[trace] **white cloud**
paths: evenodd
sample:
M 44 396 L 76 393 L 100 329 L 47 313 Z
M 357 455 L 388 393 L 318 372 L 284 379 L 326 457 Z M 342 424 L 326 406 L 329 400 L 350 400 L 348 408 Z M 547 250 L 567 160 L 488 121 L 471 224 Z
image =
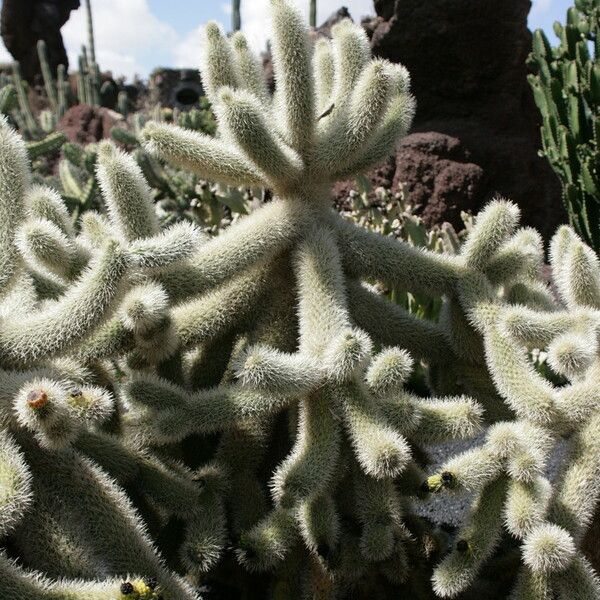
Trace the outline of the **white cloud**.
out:
M 269 15 L 269 0 L 252 0 L 248 2 L 242 2 L 242 28 L 247 37 L 249 42 L 255 50 L 260 51 L 264 49 L 271 34 L 271 25 Z M 374 14 L 372 0 L 345 0 L 344 4 L 348 9 L 355 21 L 359 21 L 364 15 Z M 319 24 L 340 8 L 340 0 L 319 0 L 317 4 L 318 10 L 318 17 L 317 21 Z M 293 4 L 301 8 L 308 22 L 309 4 L 308 0 L 293 0 Z
M 168 53 L 177 44 L 178 36 L 171 26 L 159 20 L 151 11 L 146 0 L 104 0 L 92 4 L 97 60 L 103 71 L 111 70 L 115 76 L 124 75 L 130 78 L 136 73 L 145 74 L 147 69 L 143 66 L 143 54 L 158 52 Z M 70 19 L 62 30 L 72 69 L 77 68 L 77 58 L 83 44 L 88 44 L 86 12 L 83 7 L 73 12 Z
M 537 14 L 541 14 L 549 12 L 552 7 L 553 0 L 533 0 L 533 4 L 531 10 L 531 14 L 533 15 Z
M 269 0 L 247 0 L 241 4 L 242 29 L 246 36 L 251 47 L 257 52 L 263 51 L 266 47 L 267 40 L 271 37 L 271 28 L 269 4 Z M 199 67 L 202 50 L 202 33 L 204 25 L 200 25 L 176 45 L 173 51 L 174 64 L 179 67 Z M 365 15 L 373 14 L 372 0 L 346 0 L 343 4 L 347 6 L 353 18 L 358 21 Z M 321 23 L 340 7 L 340 0 L 318 0 L 318 22 Z M 304 12 L 307 22 L 308 16 L 309 4 L 307 0 L 291 0 Z M 221 4 L 223 11 L 231 13 L 231 4 Z M 228 21 L 224 26 L 226 30 L 230 29 Z
M 204 25 L 200 25 L 191 32 L 176 44 L 172 52 L 173 58 L 173 64 L 175 68 L 179 67 L 198 68 L 200 65 L 200 61 L 203 49 L 203 35 Z

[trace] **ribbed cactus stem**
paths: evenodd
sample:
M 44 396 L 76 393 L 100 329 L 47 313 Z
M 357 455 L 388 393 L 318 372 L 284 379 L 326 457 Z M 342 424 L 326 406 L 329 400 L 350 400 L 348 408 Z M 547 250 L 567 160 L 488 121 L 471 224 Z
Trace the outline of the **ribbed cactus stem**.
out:
M 92 96 L 92 104 L 95 106 L 101 106 L 101 97 L 100 93 L 101 87 L 101 74 L 97 63 L 93 62 L 90 67 L 90 72 L 89 77 Z
M 317 26 L 317 0 L 310 0 L 310 1 L 309 23 L 312 28 L 316 28 Z
M 87 87 L 87 77 L 84 59 L 84 57 L 80 55 L 78 61 L 77 86 L 77 90 L 78 100 L 80 104 L 88 104 Z
M 127 92 L 121 90 L 118 95 L 118 100 L 117 104 L 118 110 L 124 117 L 127 117 L 129 113 L 129 100 Z
M 5 84 L 0 90 L 0 112 L 4 115 L 9 115 L 14 109 L 18 104 L 17 94 L 16 87 L 12 84 Z
M 87 21 L 88 37 L 88 45 L 90 52 L 90 59 L 92 64 L 96 64 L 96 56 L 95 43 L 93 21 L 93 17 L 91 4 L 91 0 L 85 0 Z
M 29 157 L 32 161 L 39 157 L 58 150 L 60 149 L 67 139 L 62 132 L 55 132 L 48 135 L 43 139 L 39 141 L 31 142 L 27 144 L 27 152 Z
M 57 69 L 57 117 L 59 121 L 67 110 L 67 97 L 68 83 L 65 65 L 60 64 Z
M 39 131 L 39 128 L 31 110 L 31 107 L 27 95 L 24 82 L 21 75 L 20 63 L 16 61 L 13 64 L 13 80 L 17 93 L 17 97 L 20 111 L 28 132 L 30 136 L 35 137 Z
M 56 88 L 54 82 L 54 78 L 49 64 L 47 47 L 46 42 L 42 39 L 40 39 L 37 44 L 38 55 L 40 63 L 44 85 L 50 106 L 53 111 L 57 113 L 58 105 L 58 101 Z
M 236 32 L 241 30 L 241 0 L 232 0 L 232 31 Z

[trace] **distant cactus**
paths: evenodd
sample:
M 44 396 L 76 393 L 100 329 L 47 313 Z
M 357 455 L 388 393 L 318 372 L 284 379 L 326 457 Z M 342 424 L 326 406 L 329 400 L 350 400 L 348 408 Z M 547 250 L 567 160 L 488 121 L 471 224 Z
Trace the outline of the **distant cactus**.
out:
M 310 0 L 310 2 L 309 23 L 311 27 L 316 28 L 317 26 L 317 0 Z
M 543 152 L 560 180 L 563 188 L 563 198 L 571 224 L 589 245 L 600 253 L 600 34 L 600 6 L 596 0 L 575 0 L 575 7 L 568 8 L 566 24 L 555 23 L 554 30 L 560 41 L 558 47 L 553 48 L 542 30 L 535 31 L 530 61 L 537 73 L 529 76 L 536 103 L 543 116 L 542 136 Z
M 57 150 L 61 148 L 66 141 L 66 138 L 62 132 L 55 132 L 48 135 L 40 141 L 30 142 L 27 145 L 27 153 L 31 161 L 44 155 Z
M 92 11 L 91 0 L 85 0 L 87 22 L 88 32 L 88 45 L 90 52 L 90 60 L 93 65 L 97 65 L 93 22 L 93 16 Z
M 3 115 L 7 116 L 16 108 L 18 104 L 17 93 L 16 87 L 12 84 L 8 84 L 0 88 L 0 111 Z
M 241 28 L 241 0 L 232 0 L 232 28 L 233 32 L 238 32 Z
M 44 40 L 39 40 L 37 46 L 38 52 L 44 84 L 50 107 L 54 112 L 58 112 L 58 99 L 57 90 L 54 84 L 54 78 L 49 64 L 46 43 Z

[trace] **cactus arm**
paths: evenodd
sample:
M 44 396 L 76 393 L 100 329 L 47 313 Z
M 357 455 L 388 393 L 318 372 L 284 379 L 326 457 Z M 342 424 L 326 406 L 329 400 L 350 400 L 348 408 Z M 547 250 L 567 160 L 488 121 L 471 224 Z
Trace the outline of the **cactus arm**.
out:
M 224 385 L 190 394 L 183 389 L 158 378 L 146 376 L 137 378 L 126 386 L 127 397 L 134 405 L 141 406 L 146 405 L 152 407 L 131 419 L 137 420 L 154 444 L 166 444 L 181 440 L 193 433 L 209 433 L 231 428 L 235 424 L 246 419 L 268 414 L 279 410 L 292 400 L 288 397 L 245 390 L 236 385 L 230 386 Z M 155 410 L 158 405 L 161 410 Z
M 238 75 L 235 65 L 231 43 L 221 30 L 219 24 L 213 21 L 207 24 L 204 31 L 204 38 L 206 50 L 203 54 L 202 70 L 204 87 L 211 104 L 215 105 L 218 100 L 218 93 L 222 87 L 236 88 L 238 84 Z
M 185 222 L 174 225 L 152 237 L 134 240 L 128 247 L 128 255 L 131 262 L 141 269 L 155 269 L 167 267 L 175 263 L 180 263 L 191 256 L 204 238 L 195 226 Z
M 13 530 L 29 509 L 33 501 L 31 475 L 23 456 L 16 443 L 6 431 L 0 431 L 0 535 L 4 536 Z
M 290 180 L 297 180 L 300 176 L 303 166 L 301 160 L 294 151 L 279 140 L 273 131 L 269 127 L 260 105 L 252 95 L 238 91 L 234 94 L 232 88 L 222 88 L 216 108 L 218 118 L 226 135 L 236 142 L 247 158 L 259 172 L 264 173 L 271 187 L 279 188 L 283 185 L 282 180 L 288 185 Z
M 157 217 L 154 211 L 150 188 L 145 181 L 140 169 L 131 156 L 126 155 L 117 149 L 112 143 L 106 141 L 99 145 L 98 154 L 97 176 L 107 205 L 109 217 L 112 223 L 123 238 L 129 241 L 156 235 L 159 230 Z
M 365 473 L 375 478 L 381 479 L 398 475 L 406 466 L 411 456 L 411 451 L 405 439 L 387 423 L 374 400 L 363 387 L 353 383 L 344 384 L 337 392 L 344 407 L 344 419 L 350 440 L 358 461 Z
M 385 345 L 398 345 L 406 349 L 416 358 L 421 358 L 438 364 L 450 361 L 453 353 L 447 334 L 440 326 L 430 321 L 418 318 L 398 305 L 371 291 L 355 280 L 347 280 L 347 286 L 349 307 L 352 318 L 357 325 L 369 333 L 378 342 Z
M 13 62 L 13 78 L 15 87 L 17 91 L 17 96 L 20 112 L 28 133 L 31 137 L 35 137 L 39 132 L 39 127 L 33 115 L 25 89 L 21 74 L 20 64 L 17 62 Z
M 253 306 L 259 297 L 266 291 L 271 280 L 269 276 L 269 270 L 262 266 L 258 265 L 197 299 L 193 299 L 174 308 L 171 313 L 177 335 L 184 347 L 195 345 L 222 335 L 244 320 L 254 310 Z
M 434 591 L 443 598 L 453 597 L 469 586 L 476 576 L 482 564 L 491 554 L 499 541 L 502 523 L 502 507 L 506 494 L 506 481 L 501 477 L 498 481 L 492 482 L 479 499 L 466 524 L 461 527 L 458 534 L 458 538 L 463 544 L 457 547 L 436 567 L 432 580 Z
M 29 185 L 30 177 L 28 173 L 26 151 L 23 142 L 9 126 L 4 116 L 0 122 L 0 171 L 2 175 L 0 179 L 0 212 L 3 216 L 0 220 L 0 288 L 6 290 L 11 279 L 16 272 L 18 263 L 17 250 L 14 244 L 15 231 L 24 216 L 23 196 Z
M 165 124 L 148 123 L 142 132 L 142 137 L 146 150 L 151 154 L 164 159 L 178 166 L 189 170 L 208 180 L 216 180 L 229 185 L 249 187 L 263 187 L 265 182 L 260 174 L 238 153 L 233 151 L 222 141 L 207 135 Z
M 243 34 L 238 31 L 232 38 L 232 43 L 235 59 L 237 69 L 241 86 L 247 90 L 260 100 L 263 104 L 268 105 L 270 100 L 262 65 L 249 49 L 247 40 Z
M 317 111 L 320 117 L 331 105 L 331 99 L 334 87 L 335 77 L 335 68 L 333 52 L 330 42 L 321 38 L 316 42 L 313 58 L 313 68 L 315 83 L 315 92 L 317 100 Z
M 95 327 L 102 323 L 118 295 L 120 281 L 125 273 L 126 261 L 122 250 L 114 243 L 109 243 L 104 250 L 92 260 L 89 267 L 80 278 L 65 294 L 61 299 L 34 313 L 24 322 L 20 320 L 5 320 L 0 331 L 0 354 L 4 363 L 25 363 L 63 351 L 78 342 Z
M 340 429 L 330 406 L 330 395 L 326 390 L 312 395 L 301 401 L 299 411 L 298 432 L 294 446 L 289 454 L 277 468 L 270 483 L 274 500 L 283 507 L 290 507 L 325 492 L 335 477 L 339 454 Z
M 275 108 L 279 127 L 287 143 L 297 150 L 300 155 L 304 155 L 312 146 L 316 122 L 316 114 L 314 102 L 314 84 L 311 66 L 311 50 L 306 26 L 299 11 L 291 7 L 284 0 L 272 0 L 272 23 L 274 35 L 272 44 L 273 62 L 277 82 L 276 89 Z
M 55 86 L 54 85 L 54 79 L 50 67 L 48 59 L 47 47 L 46 42 L 42 39 L 40 39 L 37 44 L 37 50 L 45 88 L 51 109 L 56 113 L 58 109 L 58 100 Z
M 401 289 L 410 289 L 433 295 L 440 295 L 451 292 L 459 279 L 461 272 L 460 264 L 452 257 L 448 257 L 415 248 L 406 243 L 379 236 L 344 220 L 334 219 L 335 231 L 340 245 L 344 269 L 349 276 L 358 277 L 372 277 Z

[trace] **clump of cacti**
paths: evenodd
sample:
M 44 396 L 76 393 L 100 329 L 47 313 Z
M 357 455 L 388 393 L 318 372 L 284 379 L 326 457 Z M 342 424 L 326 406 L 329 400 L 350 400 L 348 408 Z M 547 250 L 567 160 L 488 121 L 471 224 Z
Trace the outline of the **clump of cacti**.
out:
M 559 298 L 540 279 L 544 248 L 536 231 L 518 228 L 519 209 L 507 201 L 495 200 L 469 226 L 464 241 L 451 239 L 452 252 L 443 253 L 364 229 L 330 209 L 331 183 L 362 173 L 388 156 L 410 125 L 414 109 L 407 73 L 402 66 L 372 59 L 363 29 L 345 20 L 313 48 L 301 15 L 284 0 L 272 0 L 276 94 L 270 98 L 257 60 L 239 32 L 229 40 L 213 22 L 207 26 L 203 79 L 220 124 L 217 137 L 163 123 L 147 123 L 142 133 L 145 150 L 205 179 L 240 188 L 271 190 L 273 198 L 211 239 L 187 223 L 160 230 L 150 189 L 134 159 L 106 141 L 95 147 L 96 175 L 106 215 L 88 210 L 75 227 L 55 192 L 29 184 L 24 145 L 5 123 L 0 124 L 0 364 L 0 491 L 0 597 L 10 600 L 191 600 L 208 588 L 220 588 L 227 597 L 290 599 L 315 598 L 455 597 L 472 589 L 473 598 L 528 600 L 571 597 L 588 600 L 600 596 L 599 582 L 578 547 L 600 494 L 599 408 L 597 314 L 600 305 L 600 263 L 570 228 L 562 228 L 551 243 L 552 267 Z M 442 490 L 471 492 L 475 504 L 457 534 L 418 515 L 415 506 Z M 437 322 L 419 318 L 376 292 L 375 282 L 422 296 L 442 298 Z M 427 447 L 443 441 L 469 438 L 485 429 L 484 444 L 452 459 L 428 478 Z M 559 438 L 567 438 L 571 451 L 554 485 L 543 477 L 543 464 Z M 563 379 L 559 388 L 541 377 L 529 361 L 531 348 L 547 349 L 549 366 Z M 409 380 L 416 366 L 426 370 L 430 391 L 417 396 Z
M 554 23 L 554 30 L 560 41 L 558 46 L 553 48 L 542 30 L 535 31 L 530 62 L 537 72 L 529 76 L 536 103 L 543 117 L 541 132 L 543 152 L 562 184 L 564 204 L 567 210 L 570 223 L 583 238 L 596 252 L 600 252 L 600 4 L 595 0 L 575 0 L 575 6 L 568 9 L 566 24 Z
M 0 282 L 0 366 L 3 391 L 0 410 L 0 536 L 11 541 L 9 552 L 0 554 L 0 597 L 11 600 L 123 598 L 130 585 L 139 599 L 194 598 L 189 586 L 168 571 L 155 551 L 145 526 L 121 487 L 145 480 L 143 494 L 163 515 L 196 511 L 199 490 L 184 467 L 170 468 L 118 434 L 122 426 L 122 404 L 111 372 L 118 368 L 102 361 L 132 352 L 152 363 L 171 342 L 173 332 L 166 310 L 165 290 L 151 280 L 153 269 L 182 260 L 197 243 L 198 235 L 191 226 L 177 226 L 161 233 L 154 216 L 147 186 L 134 162 L 107 143 L 99 147 L 98 172 L 110 219 L 90 214 L 77 235 L 64 203 L 53 190 L 31 184 L 25 145 L 3 120 L 0 124 Z M 189 507 L 174 510 L 172 499 L 180 495 Z

